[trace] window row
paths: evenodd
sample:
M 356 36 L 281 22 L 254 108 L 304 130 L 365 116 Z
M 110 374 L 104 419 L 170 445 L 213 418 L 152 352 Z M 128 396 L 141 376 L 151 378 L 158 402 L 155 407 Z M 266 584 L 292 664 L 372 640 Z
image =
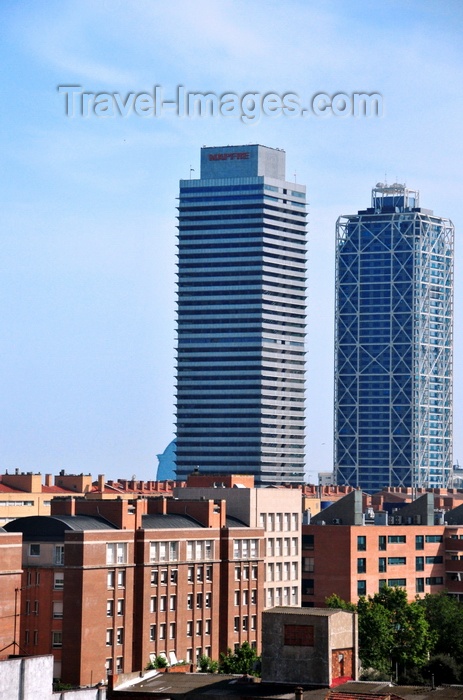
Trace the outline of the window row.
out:
M 240 604 L 244 605 L 248 605 L 249 603 L 253 604 L 257 604 L 257 589 L 252 589 L 251 591 L 247 590 L 247 589 L 241 592 L 240 590 L 235 590 L 234 595 L 234 605 L 239 606 Z
M 258 539 L 234 539 L 233 542 L 233 559 L 254 559 L 258 557 Z
M 255 565 L 251 566 L 245 565 L 235 566 L 235 581 L 242 580 L 249 580 L 251 575 L 252 580 L 257 580 L 258 572 L 258 567 Z
M 260 513 L 260 527 L 264 528 L 267 531 L 297 531 L 299 527 L 299 513 Z
M 281 605 L 298 605 L 298 587 L 294 587 L 274 588 L 267 588 L 267 597 L 266 606 L 267 608 Z
M 379 550 L 386 550 L 388 544 L 406 544 L 406 535 L 402 534 L 397 534 L 395 535 L 378 535 L 378 546 Z M 425 543 L 439 543 L 443 542 L 443 535 L 437 535 L 432 534 L 428 535 L 415 535 L 415 549 L 423 549 Z M 367 538 L 364 534 L 357 537 L 357 551 L 366 551 L 367 547 Z
M 298 562 L 277 562 L 275 563 L 270 563 L 266 564 L 266 570 L 265 581 L 278 581 L 297 580 L 298 576 Z
M 267 557 L 292 556 L 298 556 L 298 538 L 296 537 L 291 538 L 287 537 L 283 538 L 267 538 L 266 543 L 266 553 Z
M 60 566 L 64 565 L 64 545 L 53 545 L 53 564 L 56 566 Z M 30 557 L 35 557 L 39 558 L 43 552 L 42 551 L 40 543 L 30 543 L 28 549 L 28 553 Z
M 106 646 L 113 646 L 115 640 L 116 645 L 122 645 L 124 642 L 124 628 L 116 628 L 116 635 L 114 635 L 114 631 L 111 627 L 106 630 Z
M 234 632 L 239 632 L 241 628 L 244 631 L 248 631 L 249 629 L 253 630 L 257 629 L 257 615 L 253 615 L 249 617 L 247 616 L 240 617 L 236 616 L 234 618 Z

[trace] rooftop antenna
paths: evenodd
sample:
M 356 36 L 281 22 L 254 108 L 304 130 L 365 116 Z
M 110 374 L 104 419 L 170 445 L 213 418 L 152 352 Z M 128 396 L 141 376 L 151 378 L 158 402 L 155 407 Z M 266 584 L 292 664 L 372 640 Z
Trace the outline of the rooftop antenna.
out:
M 192 178 L 192 172 L 193 172 L 196 170 L 190 166 L 192 165 L 190 165 L 189 173 L 189 177 L 190 181 Z
M 296 184 L 296 179 L 297 175 L 296 170 L 294 173 L 294 181 Z
M 385 185 L 387 188 L 387 172 L 385 172 Z

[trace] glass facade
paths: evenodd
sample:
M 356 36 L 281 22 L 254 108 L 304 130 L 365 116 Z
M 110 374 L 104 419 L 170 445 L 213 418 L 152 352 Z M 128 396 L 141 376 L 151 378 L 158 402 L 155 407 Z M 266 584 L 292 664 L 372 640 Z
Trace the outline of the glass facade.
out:
M 284 180 L 284 151 L 254 146 L 202 148 L 200 179 L 180 181 L 178 279 L 177 420 L 176 477 L 183 479 L 196 468 L 205 473 L 254 473 L 257 483 L 304 482 L 304 395 L 306 284 L 306 236 L 305 187 Z
M 337 223 L 336 258 L 335 413 L 335 473 L 338 484 L 349 484 L 371 492 L 389 486 L 446 487 L 451 472 L 452 456 L 453 244 L 455 231 L 450 221 L 434 216 L 432 212 L 418 207 L 418 193 L 396 183 L 390 187 L 380 184 L 373 190 L 372 207 L 355 215 L 340 218 Z

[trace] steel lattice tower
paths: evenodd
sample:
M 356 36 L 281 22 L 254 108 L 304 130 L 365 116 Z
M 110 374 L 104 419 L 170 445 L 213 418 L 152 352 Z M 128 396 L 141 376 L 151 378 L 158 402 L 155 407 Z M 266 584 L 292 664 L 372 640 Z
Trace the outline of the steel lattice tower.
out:
M 449 220 L 435 216 L 432 211 L 419 208 L 418 193 L 396 183 L 388 187 L 379 182 L 372 194 L 372 207 L 355 215 L 340 217 L 337 223 L 336 246 L 335 393 L 335 475 L 338 484 L 350 484 L 368 491 L 378 490 L 386 486 L 446 487 L 452 472 L 453 266 L 454 228 Z

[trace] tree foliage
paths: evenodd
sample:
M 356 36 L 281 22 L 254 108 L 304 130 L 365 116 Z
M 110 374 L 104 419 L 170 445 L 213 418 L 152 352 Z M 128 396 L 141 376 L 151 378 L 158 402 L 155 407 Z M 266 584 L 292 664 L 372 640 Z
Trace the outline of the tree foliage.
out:
M 450 596 L 445 593 L 427 594 L 420 602 L 424 609 L 426 618 L 428 623 L 435 633 L 435 641 L 433 649 L 433 653 L 437 655 L 448 655 L 454 658 L 458 664 L 463 664 L 463 607 L 462 603 L 458 601 L 456 597 Z
M 356 610 L 358 614 L 359 644 L 359 655 L 363 668 L 372 668 L 385 673 L 397 664 L 401 667 L 420 667 L 425 664 L 434 645 L 435 636 L 427 620 L 423 606 L 417 601 L 408 604 L 406 590 L 396 587 L 392 588 L 384 587 L 375 596 L 361 597 L 357 606 L 343 601 L 337 596 L 331 596 L 326 602 L 331 607 L 338 607 L 345 610 Z
M 240 674 L 245 674 L 256 675 L 256 670 L 260 661 L 260 657 L 258 657 L 256 651 L 250 646 L 248 642 L 244 642 L 234 653 L 229 648 L 226 654 L 222 652 L 220 655 L 219 666 L 219 673 Z

